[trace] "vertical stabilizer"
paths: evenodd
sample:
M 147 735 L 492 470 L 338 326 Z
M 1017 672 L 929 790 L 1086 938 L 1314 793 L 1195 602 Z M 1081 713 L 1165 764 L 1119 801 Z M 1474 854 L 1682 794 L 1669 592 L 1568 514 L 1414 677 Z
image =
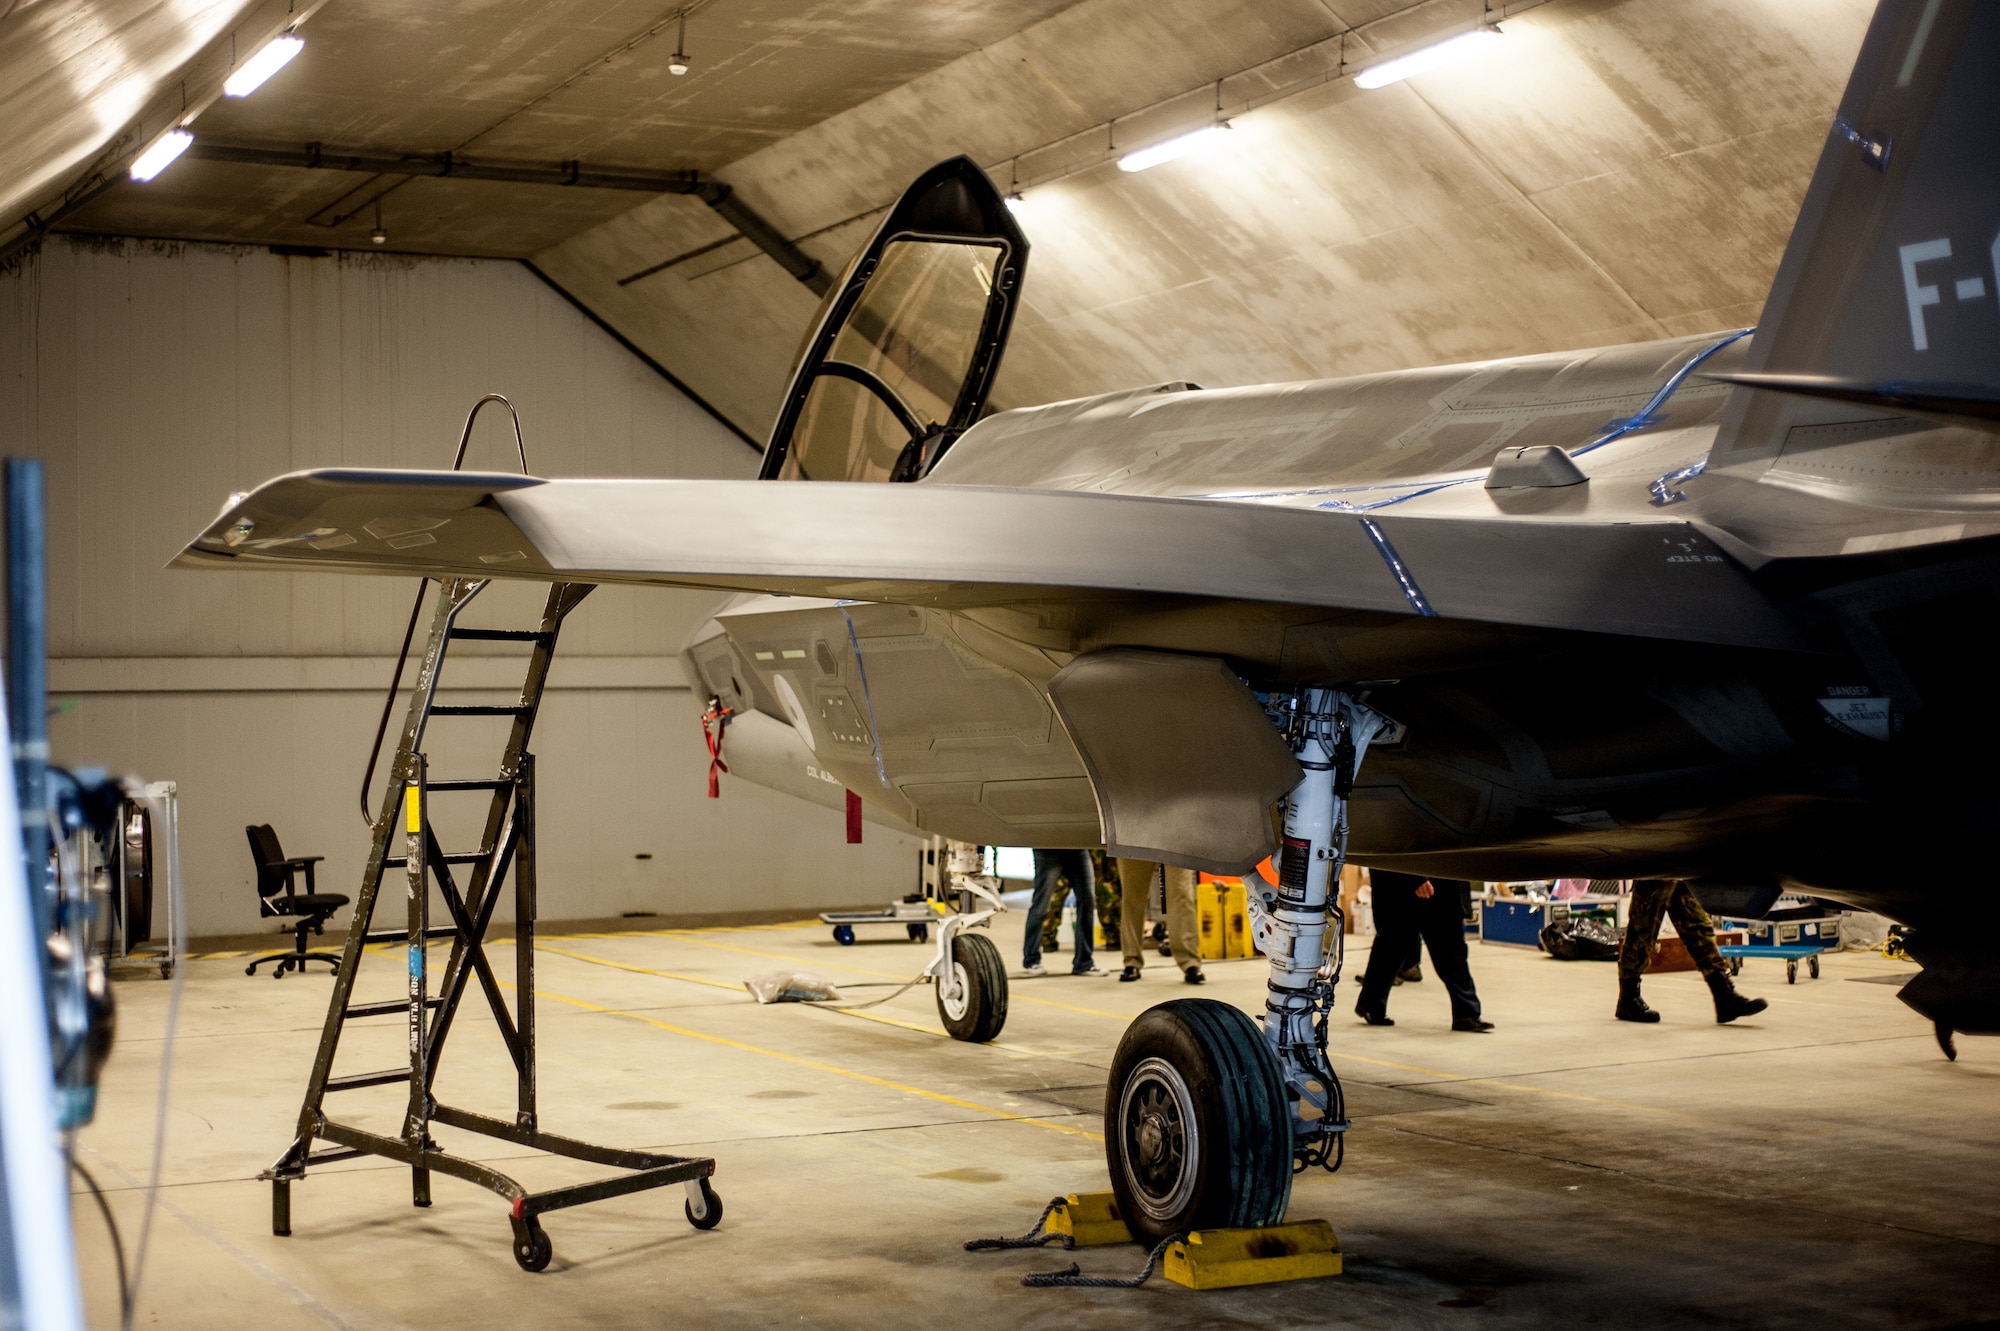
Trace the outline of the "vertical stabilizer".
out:
M 1723 376 L 1736 383 L 1837 400 L 1988 430 L 2000 430 L 2000 4 L 1990 0 L 1883 0 L 1871 23 L 1765 307 L 1743 374 Z M 1717 442 L 1717 465 L 1771 454 L 1794 411 L 1783 396 L 1740 394 Z

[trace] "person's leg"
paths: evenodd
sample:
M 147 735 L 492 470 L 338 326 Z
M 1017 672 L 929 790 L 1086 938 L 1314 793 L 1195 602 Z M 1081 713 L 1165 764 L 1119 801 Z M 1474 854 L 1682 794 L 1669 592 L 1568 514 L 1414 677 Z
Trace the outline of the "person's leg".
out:
M 1095 888 L 1089 858 L 1085 851 L 1065 851 L 1066 873 L 1071 881 L 1076 910 L 1072 973 L 1086 973 L 1094 968 Z
M 1170 952 L 1176 965 L 1184 974 L 1191 971 L 1198 973 L 1200 968 L 1198 911 L 1196 901 L 1196 870 L 1169 865 L 1164 868 L 1167 930 Z
M 1103 931 L 1106 947 L 1122 949 L 1122 887 L 1117 878 L 1115 864 L 1108 863 L 1101 854 L 1091 851 L 1097 917 Z
M 1384 893 L 1378 874 L 1375 892 L 1374 915 L 1376 932 L 1355 1004 L 1356 1014 L 1373 1025 L 1393 1025 L 1386 1013 L 1386 1004 L 1409 943 L 1415 935 L 1409 912 L 1402 908 L 1399 889 Z
M 1043 938 L 1043 921 L 1048 911 L 1061 871 L 1060 859 L 1053 852 L 1033 851 L 1035 876 L 1024 928 L 1024 968 L 1032 970 L 1041 965 Z
M 1065 904 L 1072 886 L 1066 864 L 1049 895 L 1048 907 L 1042 918 L 1040 934 L 1040 950 L 1044 953 L 1059 951 L 1060 929 Z M 1051 852 L 1060 862 L 1061 852 Z
M 1420 982 L 1423 978 L 1421 963 L 1423 951 L 1423 937 L 1421 934 L 1411 940 L 1411 945 L 1405 956 L 1397 977 L 1399 982 Z
M 1481 1006 L 1470 970 L 1467 945 L 1465 940 L 1462 897 L 1457 882 L 1433 880 L 1435 890 L 1431 898 L 1417 901 L 1421 939 L 1429 951 L 1433 968 L 1449 995 L 1454 1026 L 1484 1029 Z
M 1669 918 L 1711 991 L 1719 1024 L 1763 1011 L 1768 1005 L 1766 1000 L 1745 998 L 1737 992 L 1716 946 L 1713 921 L 1689 886 L 1683 881 L 1674 884 L 1667 901 Z
M 1674 884 L 1664 880 L 1638 880 L 1633 883 L 1627 925 L 1618 957 L 1619 996 L 1615 1012 L 1616 1019 L 1640 1022 L 1657 1022 L 1660 1018 L 1644 1001 L 1640 990 L 1641 978 L 1650 963 L 1650 956 Z
M 1116 863 L 1121 886 L 1121 933 L 1123 962 L 1126 972 L 1135 978 L 1143 968 L 1144 924 L 1153 878 L 1159 867 L 1157 862 L 1118 857 Z

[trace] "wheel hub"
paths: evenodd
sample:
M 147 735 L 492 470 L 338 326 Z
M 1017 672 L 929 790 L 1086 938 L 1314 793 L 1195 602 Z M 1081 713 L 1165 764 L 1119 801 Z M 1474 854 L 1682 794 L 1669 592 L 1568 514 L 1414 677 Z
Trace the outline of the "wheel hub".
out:
M 1118 1130 L 1122 1136 L 1125 1171 L 1140 1207 L 1157 1220 L 1167 1221 L 1180 1213 L 1191 1200 L 1201 1172 L 1200 1140 L 1191 1091 L 1180 1071 L 1161 1058 L 1148 1058 L 1132 1070 L 1120 1095 Z
M 966 1015 L 970 999 L 970 985 L 965 965 L 955 960 L 951 964 L 948 978 L 944 983 L 940 998 L 943 1008 L 952 1021 L 962 1021 Z

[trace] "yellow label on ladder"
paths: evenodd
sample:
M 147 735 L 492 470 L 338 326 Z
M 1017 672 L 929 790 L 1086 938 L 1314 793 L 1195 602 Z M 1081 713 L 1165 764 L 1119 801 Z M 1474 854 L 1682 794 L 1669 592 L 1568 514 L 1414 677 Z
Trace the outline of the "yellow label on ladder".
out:
M 421 832 L 422 828 L 421 796 L 420 787 L 414 783 L 406 786 L 405 798 L 406 832 L 413 834 Z

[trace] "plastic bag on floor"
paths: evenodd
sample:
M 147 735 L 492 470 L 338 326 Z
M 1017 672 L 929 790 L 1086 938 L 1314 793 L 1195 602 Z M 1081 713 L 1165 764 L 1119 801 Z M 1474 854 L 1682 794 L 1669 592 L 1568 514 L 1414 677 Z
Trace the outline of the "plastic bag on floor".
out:
M 1574 916 L 1548 925 L 1540 931 L 1539 940 L 1544 951 L 1559 959 L 1572 960 L 1616 960 L 1624 932 L 1617 927 L 1589 917 Z
M 837 987 L 824 977 L 806 971 L 784 970 L 744 979 L 745 986 L 758 1003 L 836 1001 L 841 997 Z
M 1872 951 L 1880 948 L 1893 921 L 1882 915 L 1859 911 L 1846 911 L 1840 916 L 1839 935 L 1842 951 Z

